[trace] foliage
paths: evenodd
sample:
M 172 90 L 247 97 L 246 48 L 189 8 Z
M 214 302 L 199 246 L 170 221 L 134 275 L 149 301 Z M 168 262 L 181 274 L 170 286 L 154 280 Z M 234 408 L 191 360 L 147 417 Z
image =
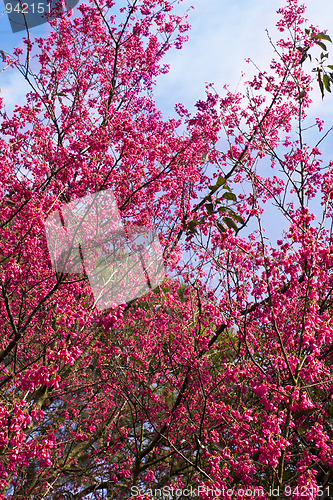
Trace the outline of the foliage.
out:
M 208 85 L 205 100 L 198 101 L 193 117 L 181 104 L 176 106 L 179 119 L 164 119 L 153 103 L 152 89 L 158 75 L 167 71 L 160 61 L 170 47 L 181 48 L 189 27 L 166 0 L 138 0 L 126 3 L 119 13 L 113 0 L 81 4 L 77 19 L 66 13 L 51 22 L 52 32 L 46 39 L 25 40 L 25 48 L 5 57 L 7 64 L 19 70 L 32 87 L 24 105 L 16 107 L 11 116 L 1 109 L 1 210 L 0 214 L 1 310 L 0 499 L 50 499 L 131 498 L 134 485 L 142 495 L 164 487 L 202 489 L 202 498 L 215 498 L 214 489 L 221 491 L 220 498 L 232 498 L 223 489 L 234 488 L 233 498 L 248 497 L 241 489 L 256 490 L 256 498 L 269 499 L 273 488 L 279 488 L 279 498 L 313 499 L 332 484 L 333 449 L 332 318 L 333 263 L 332 218 L 333 161 L 322 160 L 319 142 L 306 134 L 312 91 L 312 72 L 306 70 L 305 57 L 329 36 L 303 20 L 304 8 L 295 0 L 288 0 L 276 25 L 284 37 L 277 41 L 269 72 L 261 71 L 247 84 L 247 92 L 220 96 Z M 103 313 L 96 310 L 86 275 L 57 273 L 51 266 L 44 229 L 45 218 L 63 204 L 103 189 L 113 189 L 125 225 L 152 228 L 158 233 L 168 271 L 164 284 L 138 299 Z M 264 236 L 266 214 L 272 222 L 279 214 L 288 226 L 275 245 Z M 323 68 L 320 78 L 326 90 L 330 91 Z M 315 124 L 322 133 L 324 123 L 318 118 Z

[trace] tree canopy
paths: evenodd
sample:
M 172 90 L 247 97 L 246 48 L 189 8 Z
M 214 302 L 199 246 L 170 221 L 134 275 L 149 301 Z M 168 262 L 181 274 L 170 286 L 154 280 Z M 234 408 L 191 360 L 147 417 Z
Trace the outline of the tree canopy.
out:
M 179 103 L 176 108 L 178 118 L 165 119 L 154 103 L 156 77 L 168 71 L 162 60 L 167 51 L 183 48 L 189 27 L 186 17 L 174 13 L 174 3 L 166 0 L 87 1 L 78 5 L 78 15 L 63 10 L 51 23 L 50 35 L 32 40 L 32 30 L 13 54 L 2 53 L 4 62 L 31 85 L 25 101 L 8 114 L 3 101 L 0 110 L 0 255 L 1 271 L 0 318 L 2 334 L 0 340 L 0 499 L 99 499 L 156 498 L 163 492 L 185 498 L 193 491 L 204 499 L 253 498 L 325 499 L 333 494 L 333 383 L 332 379 L 333 341 L 332 315 L 333 267 L 332 237 L 333 161 L 323 156 L 320 146 L 329 133 L 323 121 L 310 113 L 314 90 L 318 86 L 326 103 L 333 75 L 328 53 L 329 35 L 304 19 L 305 7 L 296 0 L 287 0 L 277 17 L 278 35 L 271 64 L 248 81 L 244 92 L 218 94 L 213 85 L 207 85 L 205 99 L 198 101 L 192 114 Z M 109 190 L 113 193 L 125 229 L 153 231 L 162 249 L 165 276 L 161 283 L 129 301 L 100 311 L 96 305 L 85 266 L 78 272 L 54 268 L 48 247 L 45 223 L 50 216 L 78 199 Z M 280 217 L 287 228 L 275 242 L 265 236 L 265 229 Z

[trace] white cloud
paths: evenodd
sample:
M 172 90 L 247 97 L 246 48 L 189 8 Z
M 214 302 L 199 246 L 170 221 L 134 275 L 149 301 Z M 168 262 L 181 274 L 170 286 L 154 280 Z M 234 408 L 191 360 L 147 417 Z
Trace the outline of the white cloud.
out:
M 281 34 L 276 30 L 275 25 L 279 17 L 276 11 L 286 3 L 281 0 L 237 0 L 233 2 L 226 0 L 193 0 L 196 9 L 191 11 L 189 21 L 193 28 L 189 31 L 190 39 L 181 51 L 174 50 L 167 55 L 166 60 L 171 66 L 170 74 L 159 76 L 156 91 L 156 99 L 159 107 L 163 109 L 165 116 L 174 116 L 173 108 L 175 103 L 181 102 L 191 110 L 196 100 L 205 97 L 205 82 L 214 83 L 217 90 L 221 91 L 223 85 L 230 84 L 230 90 L 235 91 L 242 81 L 241 76 L 242 72 L 246 73 L 245 80 L 253 73 L 250 65 L 245 62 L 245 58 L 250 58 L 262 69 L 269 70 L 269 63 L 273 55 L 273 50 L 270 44 L 265 30 L 268 30 L 274 42 L 281 38 Z M 322 0 L 319 9 L 317 0 L 307 0 L 308 8 L 305 15 L 313 25 L 318 25 L 322 30 L 327 29 L 333 38 L 333 10 L 331 6 L 331 0 Z M 183 5 L 189 5 L 191 0 L 186 0 Z
M 0 92 L 0 96 L 4 101 L 6 111 L 10 114 L 11 112 L 17 104 L 20 105 L 24 104 L 25 100 L 25 96 L 31 89 L 29 85 L 23 77 L 18 71 L 12 70 L 7 70 L 1 75 L 0 84 L 1 85 Z
M 214 83 L 216 90 L 221 91 L 224 84 L 230 84 L 230 88 L 233 92 L 242 85 L 241 73 L 245 72 L 245 79 L 250 77 L 254 70 L 244 60 L 250 57 L 261 69 L 268 69 L 273 52 L 264 30 L 268 29 L 273 39 L 277 40 L 280 36 L 274 27 L 278 17 L 275 11 L 286 3 L 282 0 L 211 0 L 186 0 L 177 8 L 177 12 L 185 12 L 191 4 L 195 4 L 195 10 L 190 10 L 189 22 L 192 26 L 189 41 L 181 51 L 173 50 L 168 53 L 164 62 L 171 65 L 170 74 L 159 76 L 155 90 L 158 109 L 162 109 L 166 117 L 173 116 L 175 103 L 182 102 L 192 111 L 195 102 L 205 96 L 205 82 Z M 17 102 L 23 100 L 27 88 L 18 72 L 4 72 L 0 77 L 1 97 L 5 96 L 9 109 Z M 319 7 L 317 0 L 306 0 L 308 7 L 306 16 L 314 24 L 328 31 L 333 37 L 333 11 L 330 0 L 322 0 Z M 22 32 L 12 34 L 6 14 L 0 18 L 0 49 L 10 51 L 22 42 Z M 31 29 L 32 36 L 44 36 L 47 31 L 46 24 Z M 321 108 L 321 99 L 318 91 L 318 103 L 314 109 Z

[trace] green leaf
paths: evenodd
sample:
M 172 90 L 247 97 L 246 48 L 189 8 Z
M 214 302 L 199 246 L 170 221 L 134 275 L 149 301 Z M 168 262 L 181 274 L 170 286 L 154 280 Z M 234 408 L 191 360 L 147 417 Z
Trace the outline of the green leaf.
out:
M 333 69 L 333 65 L 327 65 L 327 67 L 331 69 L 332 71 Z
M 110 341 L 112 337 L 110 333 L 105 331 L 104 329 L 104 336 Z
M 313 413 L 318 409 L 316 408 L 310 408 L 308 409 L 300 410 L 294 413 L 293 417 L 296 418 L 298 418 L 304 416 L 309 415 Z
M 306 51 L 305 51 L 302 56 L 301 61 L 300 59 L 300 64 L 304 64 L 303 63 L 307 58 L 308 57 L 309 57 L 311 61 L 311 57 L 309 53 L 308 55 Z
M 231 215 L 229 216 L 233 217 L 235 214 L 234 210 L 233 210 L 229 207 L 226 206 L 222 208 L 224 209 L 223 212 L 227 212 L 229 214 Z
M 318 69 L 317 73 L 318 77 L 318 81 L 322 97 L 323 99 L 324 95 L 324 88 L 323 83 L 321 77 L 321 73 Z
M 325 89 L 329 92 L 331 92 L 330 85 L 330 80 L 327 74 L 324 74 L 323 77 L 323 83 L 325 87 Z
M 133 358 L 133 360 L 136 364 L 140 365 L 143 369 L 147 369 L 146 368 L 143 362 L 139 359 Z
M 323 50 L 327 51 L 327 48 L 325 44 L 321 42 L 317 41 L 315 41 L 316 44 L 320 46 Z
M 232 216 L 234 220 L 235 220 L 241 224 L 245 224 L 243 223 L 245 222 L 243 218 L 237 214 L 233 214 Z
M 318 35 L 314 35 L 310 38 L 320 39 L 322 40 L 326 40 L 332 43 L 332 41 L 329 35 L 325 34 L 321 32 L 321 33 L 316 34 Z
M 216 185 L 219 187 L 226 183 L 226 179 L 223 177 L 219 176 L 217 181 Z
M 209 186 L 209 187 L 213 193 L 218 190 L 218 188 L 225 184 L 226 183 L 226 179 L 223 177 L 219 176 L 215 185 L 213 186 Z
M 192 233 L 197 233 L 197 230 L 194 228 L 201 223 L 197 220 L 194 220 L 190 221 L 187 225 L 187 229 Z
M 226 232 L 226 231 L 223 225 L 221 224 L 217 221 L 216 220 L 216 224 L 217 228 L 221 231 L 219 232 L 224 232 L 222 233 Z
M 227 192 L 223 194 L 222 198 L 228 200 L 237 201 L 237 198 L 235 194 L 233 193 Z
M 233 228 L 236 232 L 238 228 L 236 224 L 232 218 L 228 217 L 224 217 L 223 220 L 228 227 L 231 228 Z
M 218 190 L 219 186 L 215 185 L 213 186 L 209 186 L 209 187 L 211 191 L 210 195 L 208 195 L 203 199 L 208 199 L 209 196 L 214 193 Z
M 288 484 L 289 480 L 293 477 L 294 473 L 294 471 L 286 471 L 283 475 L 283 480 L 284 484 Z
M 242 217 L 235 213 L 236 212 L 229 207 L 225 207 L 225 212 L 228 212 L 229 216 L 238 222 L 241 222 L 239 223 L 244 224 L 244 219 Z
M 205 206 L 208 214 L 211 215 L 213 213 L 214 209 L 213 204 L 211 203 L 207 204 Z

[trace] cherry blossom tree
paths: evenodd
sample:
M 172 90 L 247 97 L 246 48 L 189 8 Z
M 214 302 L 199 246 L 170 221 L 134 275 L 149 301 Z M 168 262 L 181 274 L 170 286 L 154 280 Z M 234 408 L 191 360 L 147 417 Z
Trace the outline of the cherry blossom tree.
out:
M 171 3 L 165 0 L 132 0 L 120 5 L 110 0 L 80 4 L 78 18 L 67 12 L 50 21 L 51 35 L 34 41 L 28 36 L 13 55 L 5 54 L 5 62 L 25 78 L 32 90 L 10 115 L 1 102 L 1 209 L 0 216 L 1 306 L 0 499 L 84 499 L 157 497 L 156 490 L 175 489 L 178 497 L 187 497 L 191 487 L 204 498 L 327 498 L 333 488 L 332 319 L 333 262 L 332 245 L 332 160 L 325 160 L 319 148 L 327 133 L 323 121 L 309 114 L 317 80 L 322 94 L 330 91 L 331 74 L 327 54 L 328 35 L 304 19 L 305 8 L 295 0 L 288 0 L 278 13 L 279 40 L 271 43 L 275 52 L 269 68 L 248 81 L 244 93 L 231 93 L 226 86 L 220 97 L 212 85 L 207 86 L 205 100 L 197 101 L 194 115 L 177 103 L 178 119 L 165 120 L 154 104 L 153 91 L 157 76 L 169 70 L 161 61 L 169 48 L 181 49 L 189 27 L 185 18 L 175 14 Z M 138 298 L 104 311 L 97 310 L 85 269 L 71 274 L 52 267 L 44 222 L 65 204 L 107 189 L 112 190 L 125 227 L 153 229 L 158 236 L 167 272 L 164 282 Z M 264 235 L 267 216 L 283 218 L 286 229 L 275 242 Z M 316 69 L 310 58 L 318 56 Z

